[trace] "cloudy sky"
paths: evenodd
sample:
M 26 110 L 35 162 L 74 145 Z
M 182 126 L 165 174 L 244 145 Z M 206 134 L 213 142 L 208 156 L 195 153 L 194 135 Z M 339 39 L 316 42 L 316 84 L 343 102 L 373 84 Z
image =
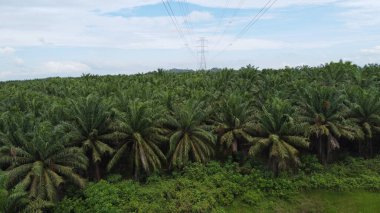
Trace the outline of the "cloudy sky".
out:
M 352 61 L 361 65 L 369 63 L 380 63 L 380 0 L 278 0 L 268 12 L 251 27 L 245 28 L 269 0 L 171 0 L 168 5 L 175 15 L 173 20 L 167 13 L 161 0 L 0 0 L 0 81 L 39 78 L 58 76 L 79 76 L 83 73 L 104 74 L 130 74 L 151 71 L 160 68 L 197 68 L 199 60 L 198 49 L 200 36 L 207 38 L 207 67 L 231 67 L 236 68 L 250 64 L 261 68 L 306 65 L 317 65 L 342 59 Z

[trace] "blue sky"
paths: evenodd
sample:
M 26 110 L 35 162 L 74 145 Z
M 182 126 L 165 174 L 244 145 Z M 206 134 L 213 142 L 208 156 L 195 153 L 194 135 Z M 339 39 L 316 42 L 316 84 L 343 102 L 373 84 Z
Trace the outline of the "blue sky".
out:
M 198 49 L 198 39 L 204 36 L 207 40 L 207 51 L 206 55 L 208 67 L 228 67 L 237 68 L 251 64 L 260 68 L 308 65 L 319 65 L 331 61 L 348 60 L 361 65 L 369 63 L 380 63 L 380 0 L 278 0 L 266 14 L 242 36 L 237 39 L 237 35 L 252 19 L 268 0 L 178 0 L 169 1 L 174 13 L 179 29 L 184 35 L 183 40 L 166 12 L 161 0 L 115 0 L 111 1 L 99 0 L 0 0 L 0 66 L 0 81 L 41 78 L 57 76 L 79 76 L 83 73 L 104 74 L 129 74 L 146 72 L 162 68 L 188 68 L 197 69 L 199 60 Z

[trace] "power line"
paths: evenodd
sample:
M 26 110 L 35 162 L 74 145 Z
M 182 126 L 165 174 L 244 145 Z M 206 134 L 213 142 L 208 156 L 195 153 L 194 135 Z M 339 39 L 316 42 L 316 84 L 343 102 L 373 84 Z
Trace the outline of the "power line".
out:
M 227 11 L 228 10 L 231 3 L 231 2 L 230 0 L 226 0 L 226 3 L 224 8 L 222 14 L 221 18 L 219 19 L 218 26 L 221 26 L 222 22 L 226 15 Z M 221 30 L 220 32 L 222 32 Z
M 246 0 L 240 0 L 239 4 L 237 6 L 234 11 L 234 12 L 230 18 L 231 19 L 227 22 L 226 22 L 227 24 L 223 30 L 220 34 L 217 40 L 217 41 L 214 46 L 215 47 L 221 43 L 222 39 L 227 32 L 230 26 L 232 25 L 233 21 L 233 20 L 237 15 L 239 11 L 242 7 L 244 4 Z M 224 18 L 225 15 L 221 16 Z M 221 24 L 221 21 L 218 23 Z M 227 6 L 229 6 L 228 4 Z
M 195 54 L 193 50 L 190 47 L 181 28 L 178 23 L 178 21 L 176 17 L 169 1 L 165 2 L 164 0 L 161 0 L 167 13 L 169 16 L 179 35 L 179 36 L 183 41 L 184 42 L 186 47 L 193 55 Z
M 171 14 L 172 19 L 173 17 L 174 22 L 177 26 L 182 36 L 183 37 L 185 38 L 182 28 L 182 27 L 181 23 L 180 25 L 175 14 L 172 6 L 170 2 L 173 0 L 168 1 L 170 0 L 167 0 L 166 4 L 168 9 L 169 9 L 168 11 L 170 12 L 169 15 Z
M 183 19 L 184 25 L 186 29 L 187 33 L 191 34 L 192 32 L 192 30 L 188 20 L 188 14 L 186 10 L 185 2 L 180 0 L 177 0 L 177 3 Z
M 231 42 L 222 49 L 215 57 L 218 56 L 225 51 L 228 47 L 233 45 L 234 41 L 235 42 L 244 36 L 244 34 L 248 32 L 269 10 L 269 9 L 273 7 L 273 5 L 279 0 L 268 0 L 268 1 L 264 6 L 251 20 L 235 37 Z
M 273 5 L 278 1 L 276 0 L 269 0 L 266 4 L 247 25 L 243 29 L 236 37 L 234 41 L 235 41 L 240 38 L 252 28 L 252 26 L 256 24 L 262 17 L 264 15 L 269 11 L 269 9 L 273 7 Z
M 189 45 L 188 41 L 186 38 L 187 34 L 193 33 L 194 28 L 191 21 L 188 20 L 191 19 L 190 14 L 189 4 L 187 0 L 176 0 L 178 7 L 179 11 L 182 15 L 184 22 L 182 23 L 179 22 L 174 12 L 172 4 L 175 0 L 161 0 L 164 6 L 166 11 L 169 16 L 179 35 L 185 44 L 186 47 L 193 55 L 194 53 L 193 49 Z M 235 36 L 233 40 L 222 49 L 217 55 L 219 55 L 225 51 L 228 47 L 241 38 L 259 21 L 278 0 L 268 0 L 264 6 L 249 22 L 248 24 L 244 26 L 242 30 Z M 219 44 L 233 22 L 233 20 L 237 15 L 246 0 L 240 0 L 238 6 L 235 8 L 234 12 L 230 18 L 221 34 L 220 34 L 215 46 Z M 207 67 L 205 52 L 206 44 L 206 39 L 202 37 L 199 41 L 200 43 L 199 50 L 200 57 L 199 69 L 206 69 Z M 230 5 L 230 0 L 226 0 L 226 6 L 223 12 L 220 20 L 218 25 L 220 25 L 225 17 L 226 16 L 226 12 Z
M 188 15 L 188 23 L 190 27 L 191 31 L 191 33 L 194 33 L 194 28 L 191 17 L 190 14 L 191 16 L 191 11 L 189 7 L 189 2 L 186 0 L 184 0 L 184 4 L 186 12 Z

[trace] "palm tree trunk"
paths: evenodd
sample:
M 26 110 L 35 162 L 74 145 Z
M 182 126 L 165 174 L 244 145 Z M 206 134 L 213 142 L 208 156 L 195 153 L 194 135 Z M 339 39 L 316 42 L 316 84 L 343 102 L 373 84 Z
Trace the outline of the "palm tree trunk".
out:
M 320 162 L 325 166 L 327 165 L 326 148 L 325 144 L 323 143 L 323 139 L 322 137 L 324 136 L 319 136 L 318 139 L 319 150 L 318 153 L 319 151 L 318 155 L 319 153 Z
M 233 161 L 237 162 L 236 161 L 238 160 L 237 151 L 238 150 L 237 145 L 238 145 L 236 140 L 234 140 L 234 142 L 232 144 L 232 155 Z
M 100 168 L 98 163 L 94 163 L 95 171 L 95 177 L 96 181 L 99 181 L 101 179 Z
M 278 163 L 276 159 L 270 159 L 268 162 L 268 167 L 270 167 L 272 171 L 272 174 L 275 176 L 273 177 L 278 177 L 279 173 L 278 168 Z
M 232 144 L 232 149 L 233 153 L 237 153 L 238 149 L 238 144 L 236 140 L 234 140 L 234 142 Z
M 275 170 L 274 173 L 275 177 L 278 177 L 279 175 L 279 168 L 278 163 L 275 163 L 275 167 L 274 165 Z
M 323 165 L 326 166 L 327 164 L 328 159 L 329 155 L 329 150 L 327 146 L 326 140 L 324 140 L 323 136 L 320 136 L 319 139 L 319 148 L 320 160 Z
M 325 145 L 325 153 L 326 151 L 325 160 L 325 164 L 323 165 L 327 165 L 327 163 L 331 162 L 330 157 L 330 151 L 331 151 L 328 144 L 327 143 L 323 144 Z
M 139 174 L 137 173 L 139 173 L 138 168 L 135 168 L 134 176 L 135 180 L 139 180 L 138 179 Z

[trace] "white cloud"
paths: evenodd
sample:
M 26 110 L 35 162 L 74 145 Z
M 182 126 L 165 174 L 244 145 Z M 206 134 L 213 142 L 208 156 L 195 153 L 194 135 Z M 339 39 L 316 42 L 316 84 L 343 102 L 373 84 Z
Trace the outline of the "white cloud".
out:
M 288 49 L 288 50 L 292 49 L 296 50 L 307 49 L 315 49 L 326 48 L 342 43 L 346 41 L 337 42 L 331 41 L 327 42 L 323 41 L 307 42 L 295 42 L 275 40 L 246 38 L 245 39 L 241 39 L 226 46 L 219 46 L 211 45 L 213 51 L 222 51 L 227 49 L 229 50 L 233 50 L 237 51 L 242 50 L 271 50 Z M 233 38 L 226 39 L 232 41 Z
M 115 0 L 111 1 L 99 0 L 67 0 L 63 1 L 59 0 L 11 0 L 13 1 L 5 0 L 0 0 L 0 4 L 4 7 L 14 7 L 20 9 L 24 7 L 45 8 L 57 8 L 57 7 L 65 9 L 84 9 L 91 10 L 108 11 L 117 10 L 123 8 L 130 8 L 147 5 L 154 4 L 159 4 L 163 1 L 159 0 Z M 319 5 L 331 3 L 339 1 L 339 0 L 280 0 L 276 2 L 275 7 L 285 7 L 295 5 Z M 203 6 L 210 7 L 218 7 L 222 8 L 226 6 L 225 1 L 215 0 L 188 0 L 187 2 Z M 254 1 L 245 1 L 244 8 L 261 8 L 268 0 L 256 0 Z M 240 4 L 240 0 L 235 0 L 228 6 L 233 7 L 238 7 Z
M 5 55 L 9 55 L 13 54 L 16 50 L 14 48 L 8 47 L 0 47 L 0 54 Z
M 278 0 L 274 5 L 274 7 L 285 7 L 299 5 L 320 5 L 337 2 L 339 0 Z M 226 6 L 226 5 L 225 1 L 207 0 L 188 0 L 188 2 L 190 2 L 201 5 L 211 7 L 218 7 L 222 8 Z M 252 0 L 248 1 L 245 1 L 243 5 L 244 8 L 260 8 L 264 6 L 268 1 L 268 0 Z M 240 0 L 234 0 L 229 6 L 229 7 L 236 8 L 241 7 Z
M 0 81 L 3 80 L 8 80 L 9 77 L 13 77 L 14 74 L 15 73 L 7 70 L 3 71 L 0 70 Z
M 208 12 L 195 11 L 191 12 L 188 16 L 189 18 L 192 22 L 209 21 L 213 19 L 213 15 L 212 14 Z
M 380 8 L 380 1 L 378 0 L 342 0 L 337 3 L 338 6 L 345 8 L 345 11 L 340 14 L 345 21 L 347 26 L 351 28 L 355 28 L 372 27 L 376 26 L 380 27 L 380 18 L 379 14 Z
M 16 0 L 10 1 L 4 0 L 0 0 L 0 20 L 8 20 L 0 23 L 0 45 L 25 46 L 52 46 L 91 47 L 124 48 L 122 49 L 178 49 L 184 47 L 184 42 L 178 38 L 178 34 L 169 17 L 131 17 L 127 18 L 119 17 L 103 16 L 93 11 L 100 8 L 103 10 L 114 10 L 161 2 L 156 0 L 131 0 L 127 1 L 119 0 L 115 0 L 111 3 L 103 0 L 83 0 L 81 1 L 67 0 L 63 2 L 58 0 L 32 0 L 28 1 Z M 206 28 L 199 27 L 193 30 L 196 33 L 186 37 L 190 46 L 197 46 L 195 43 L 200 35 L 210 34 L 215 31 L 216 27 L 212 24 L 214 20 L 213 16 L 209 12 L 194 11 L 189 15 L 192 21 L 197 22 L 204 22 L 210 25 Z M 327 4 L 337 2 L 338 0 L 284 0 L 276 2 L 279 7 L 294 5 Z M 225 6 L 225 1 L 197 0 L 189 0 L 188 2 L 195 3 L 206 6 L 215 6 L 220 7 Z M 259 0 L 257 1 L 246 1 L 245 7 L 261 7 L 267 0 Z M 237 17 L 231 26 L 236 28 L 235 24 L 245 24 L 246 17 Z M 352 5 L 341 3 L 340 6 L 345 7 Z M 233 1 L 232 6 L 240 1 Z
M 214 50 L 222 51 L 226 49 L 231 50 L 248 50 L 269 49 L 278 49 L 285 48 L 289 46 L 286 42 L 272 40 L 262 39 L 252 39 L 246 38 L 248 39 L 241 39 L 235 42 L 231 43 L 227 46 L 219 45 L 221 46 L 216 46 Z
M 50 61 L 43 64 L 43 69 L 47 71 L 45 72 L 58 73 L 80 73 L 85 72 L 91 70 L 91 68 L 87 65 L 83 63 L 79 62 L 71 61 L 62 62 L 58 61 Z
M 361 51 L 365 53 L 374 54 L 380 54 L 380 45 L 378 46 L 376 46 L 372 48 L 368 49 L 362 49 Z
M 23 65 L 24 64 L 24 60 L 22 58 L 16 57 L 13 59 L 14 64 L 17 65 Z
M 85 9 L 105 11 L 109 11 L 116 10 L 122 8 L 130 8 L 145 5 L 157 3 L 161 2 L 161 0 L 114 0 L 110 1 L 100 0 L 64 0 L 66 1 L 58 0 L 27 0 L 29 1 L 21 0 L 11 0 L 13 1 L 5 0 L 0 0 L 0 4 L 3 7 L 12 7 L 21 9 L 26 7 L 33 8 L 44 8 L 49 9 L 53 8 L 74 9 Z
M 10 21 L 0 23 L 0 45 L 25 46 L 53 46 L 99 47 L 133 49 L 142 49 L 179 48 L 183 46 L 183 42 L 179 41 L 177 33 L 171 22 L 170 17 L 135 17 L 127 18 L 119 17 L 101 16 L 92 12 L 75 9 L 68 10 L 53 8 L 50 10 L 39 11 L 37 16 L 34 8 L 22 8 L 24 9 L 11 8 L 0 13 L 0 20 L 8 20 Z M 207 17 L 203 14 L 201 18 Z
M 8 20 L 0 22 L 0 54 L 10 54 L 0 67 L 8 72 L 0 72 L 0 76 L 10 75 L 20 67 L 24 67 L 23 76 L 46 76 L 67 74 L 74 75 L 90 71 L 104 72 L 104 67 L 114 70 L 130 72 L 130 70 L 144 71 L 158 66 L 177 67 L 191 65 L 187 56 L 182 59 L 181 57 L 186 54 L 183 41 L 179 39 L 177 32 L 169 17 L 116 17 L 100 15 L 105 13 L 138 6 L 160 3 L 162 0 L 114 0 L 110 1 L 98 0 L 0 0 L 0 20 Z M 339 9 L 337 13 L 349 27 L 357 27 L 380 26 L 380 0 L 280 0 L 276 2 L 275 8 L 283 8 L 291 6 L 318 5 L 330 5 Z M 250 56 L 242 56 L 241 51 L 256 53 L 266 52 L 261 50 L 288 51 L 294 49 L 305 50 L 330 47 L 339 41 L 335 38 L 331 38 L 331 42 L 311 36 L 299 41 L 294 37 L 278 35 L 269 35 L 260 39 L 245 37 L 227 48 L 236 52 L 235 60 Z M 217 24 L 218 20 L 210 13 L 202 11 L 194 11 L 189 15 L 195 24 L 194 33 L 187 37 L 190 46 L 195 50 L 199 36 L 205 36 L 210 42 L 208 50 L 213 51 L 218 51 L 234 39 L 233 34 L 228 33 L 222 37 L 222 45 L 214 47 L 214 42 L 219 39 L 215 32 L 224 31 Z M 70 53 L 62 52 L 57 61 L 46 56 L 44 50 L 38 48 L 42 46 L 51 50 L 59 50 L 72 48 L 85 49 L 89 47 L 101 53 L 93 53 L 100 56 L 94 62 L 91 54 L 70 55 Z M 160 53 L 153 53 L 148 56 L 118 58 L 114 59 L 111 55 L 116 53 L 119 49 L 135 51 L 140 49 L 148 54 L 146 50 L 159 49 Z M 211 7 L 225 7 L 225 1 L 209 0 L 188 0 L 188 2 Z M 248 16 L 244 17 L 236 16 L 230 25 L 228 29 L 237 29 L 245 25 L 252 18 Z M 246 0 L 243 8 L 261 8 L 268 0 Z M 167 50 L 179 50 L 165 61 L 163 53 Z M 368 49 L 362 49 L 363 53 L 379 53 L 379 47 Z M 33 57 L 22 54 L 23 59 L 17 57 L 25 50 L 32 51 Z M 237 7 L 240 0 L 232 0 L 230 7 Z M 269 13 L 263 19 L 282 17 Z M 225 62 L 227 67 L 231 61 L 218 59 L 218 63 Z M 367 39 L 368 31 L 363 31 L 363 40 Z M 301 60 L 295 57 L 288 57 L 284 60 Z M 239 65 L 250 62 L 248 61 L 239 62 Z M 306 57 L 301 61 L 309 62 Z M 274 64 L 273 59 L 267 64 Z M 351 39 L 351 34 L 346 36 Z M 10 67 L 4 68 L 4 64 Z M 314 59 L 314 55 L 309 57 Z

